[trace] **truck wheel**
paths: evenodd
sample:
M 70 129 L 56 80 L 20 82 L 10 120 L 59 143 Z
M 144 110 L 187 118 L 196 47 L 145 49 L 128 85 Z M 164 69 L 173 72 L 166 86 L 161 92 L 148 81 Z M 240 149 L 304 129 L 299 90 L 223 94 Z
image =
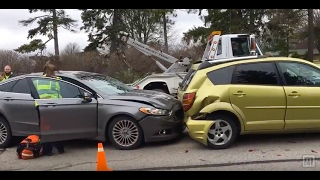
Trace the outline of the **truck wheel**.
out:
M 118 117 L 117 117 L 113 120 L 108 128 L 108 136 L 111 142 L 117 149 L 124 150 L 130 150 L 138 148 L 142 143 L 143 141 L 143 133 L 142 129 L 136 120 L 130 117 L 126 116 L 120 116 Z
M 164 90 L 160 89 L 153 89 L 153 91 L 156 91 L 166 93 Z
M 0 148 L 7 148 L 10 144 L 12 141 L 12 137 L 13 139 L 12 135 L 11 128 L 7 121 L 5 119 L 1 118 L 0 119 Z

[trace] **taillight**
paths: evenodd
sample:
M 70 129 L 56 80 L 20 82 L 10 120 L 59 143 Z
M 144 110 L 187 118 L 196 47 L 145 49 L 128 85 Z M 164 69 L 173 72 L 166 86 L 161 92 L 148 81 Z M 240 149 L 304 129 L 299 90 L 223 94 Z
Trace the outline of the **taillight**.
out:
M 196 93 L 194 92 L 192 93 L 185 93 L 183 96 L 182 102 L 183 106 L 183 109 L 184 111 L 188 111 L 192 106 L 194 102 L 196 95 Z

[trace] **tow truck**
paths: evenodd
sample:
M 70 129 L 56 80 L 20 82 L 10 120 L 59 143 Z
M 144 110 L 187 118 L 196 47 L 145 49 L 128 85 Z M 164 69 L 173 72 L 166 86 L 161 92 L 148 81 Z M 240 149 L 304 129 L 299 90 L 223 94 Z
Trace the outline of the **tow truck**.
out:
M 178 59 L 165 53 L 161 51 L 156 50 L 147 45 L 133 39 L 129 37 L 128 33 L 120 32 L 118 36 L 123 43 L 132 47 L 153 59 L 160 69 L 164 71 L 162 74 L 155 74 L 149 75 L 132 83 L 131 85 L 138 89 L 153 90 L 163 92 L 171 95 L 175 97 L 177 96 L 178 89 L 179 85 L 182 81 L 191 65 L 191 59 L 186 57 L 183 59 Z M 203 55 L 201 61 L 212 60 L 217 60 L 227 58 L 263 55 L 261 49 L 257 43 L 254 35 L 244 34 L 231 34 L 221 35 L 221 31 L 213 31 L 207 39 L 207 44 Z M 152 57 L 156 57 L 172 64 L 168 69 Z M 254 52 L 251 50 L 254 49 Z

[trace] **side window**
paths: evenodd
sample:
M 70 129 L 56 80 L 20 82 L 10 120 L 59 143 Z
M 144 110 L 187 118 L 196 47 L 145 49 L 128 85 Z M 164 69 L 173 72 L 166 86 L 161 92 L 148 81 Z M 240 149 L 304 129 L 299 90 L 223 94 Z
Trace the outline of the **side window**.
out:
M 228 67 L 227 67 L 213 71 L 212 71 L 208 73 L 207 72 L 207 76 L 212 83 L 216 85 L 231 84 L 233 72 L 235 67 L 234 66 L 230 66 Z
M 285 79 L 287 85 L 320 85 L 320 69 L 304 64 L 295 62 L 282 62 L 277 64 L 279 65 L 281 72 L 282 72 Z
M 222 42 L 220 38 L 217 48 L 217 55 L 221 55 L 222 53 Z
M 22 80 L 18 80 L 17 84 L 16 82 L 15 84 L 12 88 L 12 92 L 17 93 L 31 94 L 31 92 L 28 84 L 26 79 L 20 79 Z
M 0 85 L 0 91 L 7 92 L 11 92 L 11 91 L 13 87 L 17 82 L 18 81 L 12 81 L 7 83 L 6 83 L 2 85 Z
M 239 65 L 236 67 L 235 76 L 234 82 L 237 84 L 241 84 L 262 85 L 278 85 L 277 80 L 276 73 L 274 65 L 275 64 L 271 62 L 268 62 L 264 63 L 255 63 L 243 64 Z
M 79 88 L 75 86 L 65 82 L 52 79 L 38 78 L 32 78 L 33 83 L 41 99 L 52 98 L 81 98 L 82 96 L 82 94 Z

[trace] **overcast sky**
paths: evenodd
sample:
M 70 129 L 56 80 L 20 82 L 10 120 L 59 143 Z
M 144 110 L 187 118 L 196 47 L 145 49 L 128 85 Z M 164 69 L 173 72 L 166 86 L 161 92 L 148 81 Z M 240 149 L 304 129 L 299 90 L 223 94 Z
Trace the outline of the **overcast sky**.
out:
M 24 27 L 18 24 L 18 20 L 24 20 L 41 14 L 37 13 L 29 14 L 28 9 L 0 9 L 0 50 L 11 50 L 16 48 L 23 44 L 28 43 L 30 40 L 27 39 L 28 31 L 30 29 L 36 27 L 36 21 L 33 26 L 28 27 Z M 177 17 L 173 19 L 176 22 L 173 30 L 177 36 L 176 41 L 180 41 L 183 35 L 183 32 L 185 32 L 194 26 L 203 26 L 203 22 L 199 18 L 197 14 L 189 14 L 184 10 L 177 10 Z M 87 34 L 83 32 L 73 33 L 67 31 L 63 29 L 59 29 L 59 34 L 58 34 L 60 50 L 64 48 L 68 43 L 77 43 L 80 47 L 82 49 L 88 44 L 87 39 Z M 82 22 L 80 16 L 81 12 L 77 10 L 67 9 L 66 12 L 68 14 L 74 19 L 78 20 L 78 27 L 82 27 Z M 47 52 L 54 52 L 53 47 L 53 40 L 47 46 Z M 46 41 L 46 38 L 41 36 L 35 37 Z

